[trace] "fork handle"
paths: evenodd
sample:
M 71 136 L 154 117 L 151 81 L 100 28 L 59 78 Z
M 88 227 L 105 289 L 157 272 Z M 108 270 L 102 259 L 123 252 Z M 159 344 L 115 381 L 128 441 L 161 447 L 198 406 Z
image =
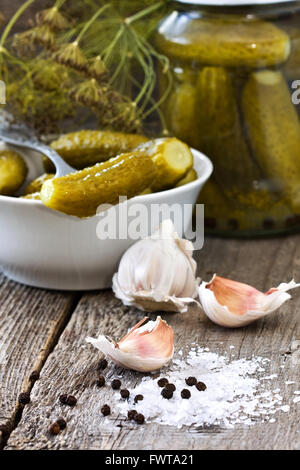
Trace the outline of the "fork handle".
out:
M 0 139 L 10 144 L 15 146 L 29 148 L 33 150 L 38 151 L 50 159 L 54 164 L 56 168 L 56 172 L 55 177 L 65 176 L 66 175 L 75 172 L 76 170 L 65 162 L 59 154 L 55 150 L 48 146 L 38 141 L 34 141 L 25 139 L 20 140 L 1 135 L 0 134 Z

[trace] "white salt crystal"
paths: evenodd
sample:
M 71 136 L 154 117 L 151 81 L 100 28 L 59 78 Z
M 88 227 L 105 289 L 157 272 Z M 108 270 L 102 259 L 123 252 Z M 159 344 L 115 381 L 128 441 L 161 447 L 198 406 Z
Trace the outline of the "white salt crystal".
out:
M 297 396 L 299 397 L 295 397 L 293 400 L 293 403 L 297 403 L 300 402 L 300 396 Z
M 290 406 L 289 405 L 285 405 L 280 408 L 283 412 L 288 412 L 290 410 Z
M 288 385 L 295 384 L 295 381 L 285 381 L 285 384 Z
M 168 400 L 162 397 L 161 393 L 162 389 L 157 385 L 157 377 L 146 376 L 135 388 L 130 390 L 130 397 L 128 401 L 121 400 L 119 393 L 115 394 L 116 405 L 122 415 L 127 416 L 128 409 L 135 409 L 144 415 L 147 421 L 180 428 L 184 426 L 220 426 L 224 428 L 232 428 L 236 425 L 250 426 L 258 422 L 275 422 L 275 418 L 269 418 L 280 410 L 289 412 L 289 405 L 282 406 L 282 399 L 279 388 L 272 391 L 267 389 L 268 384 L 267 380 L 277 377 L 277 374 L 262 377 L 261 363 L 265 364 L 269 362 L 268 358 L 255 357 L 248 359 L 243 358 L 235 360 L 226 356 L 209 351 L 209 348 L 202 348 L 194 346 L 184 358 L 181 353 L 160 374 L 166 378 L 177 387 L 172 398 Z M 196 387 L 189 387 L 191 394 L 190 399 L 182 399 L 180 392 L 186 387 L 185 378 L 195 376 L 197 380 L 206 383 L 206 391 L 198 391 Z M 145 398 L 134 405 L 134 397 L 138 394 L 142 394 Z
M 268 376 L 262 378 L 262 379 L 267 380 L 271 380 L 277 377 L 277 374 L 273 374 Z

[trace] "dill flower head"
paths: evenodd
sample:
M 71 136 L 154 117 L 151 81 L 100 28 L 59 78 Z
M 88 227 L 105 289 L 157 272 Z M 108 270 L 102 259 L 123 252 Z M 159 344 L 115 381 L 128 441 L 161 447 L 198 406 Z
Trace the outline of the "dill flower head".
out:
M 14 35 L 13 40 L 12 46 L 20 56 L 25 55 L 31 55 L 34 53 L 36 45 L 40 45 L 48 48 L 52 48 L 54 44 L 55 37 L 53 32 L 48 25 L 42 25 L 41 26 L 37 26 L 24 32 L 20 33 Z
M 78 103 L 85 106 L 91 107 L 102 108 L 107 106 L 106 88 L 100 86 L 98 82 L 93 78 L 92 79 L 86 80 L 78 85 L 77 85 L 70 91 L 69 96 L 73 99 Z
M 59 64 L 56 63 L 50 60 L 39 59 L 33 63 L 32 80 L 36 88 L 43 89 L 48 91 L 55 90 L 61 87 L 65 87 L 69 86 L 70 82 L 70 77 L 67 69 Z
M 135 102 L 130 101 L 130 100 L 114 90 L 109 93 L 110 114 L 109 111 L 103 118 L 106 124 L 112 125 L 116 129 L 121 129 L 128 132 L 138 131 L 141 127 L 141 123 L 138 116 L 138 111 Z
M 65 65 L 80 71 L 86 71 L 88 68 L 88 62 L 85 56 L 79 47 L 78 42 L 74 41 L 74 42 L 66 44 L 61 45 L 58 49 L 53 55 L 53 59 L 60 64 Z
M 54 6 L 54 7 L 47 9 L 45 9 L 41 11 L 36 14 L 36 21 L 38 25 L 48 25 L 51 29 L 56 31 L 60 31 L 68 29 L 71 25 L 70 23 L 64 15 L 60 12 L 58 8 Z
M 103 61 L 102 60 L 100 55 L 99 54 L 96 58 L 92 59 L 92 60 L 88 69 L 88 74 L 92 77 L 100 81 L 107 81 L 108 77 L 108 71 Z

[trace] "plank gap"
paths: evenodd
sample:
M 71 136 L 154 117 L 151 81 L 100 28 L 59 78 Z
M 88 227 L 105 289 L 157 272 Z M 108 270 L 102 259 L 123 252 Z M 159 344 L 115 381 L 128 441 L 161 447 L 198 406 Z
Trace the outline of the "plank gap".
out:
M 32 367 L 32 371 L 36 371 L 40 374 L 45 363 L 50 354 L 52 353 L 59 340 L 61 335 L 67 326 L 84 293 L 78 293 L 76 292 L 71 299 L 66 314 L 58 324 L 53 325 L 53 335 L 49 334 L 49 338 L 44 347 L 41 351 Z M 17 427 L 22 417 L 23 411 L 26 405 L 23 405 L 16 401 L 16 405 L 11 417 L 7 423 L 1 426 L 0 433 L 0 450 L 4 449 L 11 434 Z M 23 392 L 31 393 L 36 381 L 32 381 L 26 378 L 26 383 L 24 388 L 22 387 Z

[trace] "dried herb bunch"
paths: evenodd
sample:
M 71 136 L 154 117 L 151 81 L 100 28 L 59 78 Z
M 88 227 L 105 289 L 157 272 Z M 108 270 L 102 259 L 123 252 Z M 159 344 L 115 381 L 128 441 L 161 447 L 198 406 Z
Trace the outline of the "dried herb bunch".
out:
M 163 118 L 160 112 L 160 105 L 169 92 L 171 85 L 171 77 L 168 59 L 157 52 L 150 42 L 150 37 L 169 0 L 156 1 L 150 0 L 139 1 L 131 0 L 105 2 L 105 0 L 56 0 L 50 7 L 37 13 L 29 28 L 21 33 L 11 34 L 12 29 L 26 9 L 37 0 L 27 0 L 9 21 L 0 39 L 0 78 L 6 82 L 8 108 L 16 119 L 21 119 L 41 133 L 60 132 L 68 121 L 77 123 L 77 128 L 93 118 L 99 127 L 132 132 L 141 130 L 146 119 L 150 116 L 159 115 L 164 130 Z M 165 95 L 158 101 L 154 101 L 153 94 L 156 84 L 156 68 L 158 64 L 168 77 Z

